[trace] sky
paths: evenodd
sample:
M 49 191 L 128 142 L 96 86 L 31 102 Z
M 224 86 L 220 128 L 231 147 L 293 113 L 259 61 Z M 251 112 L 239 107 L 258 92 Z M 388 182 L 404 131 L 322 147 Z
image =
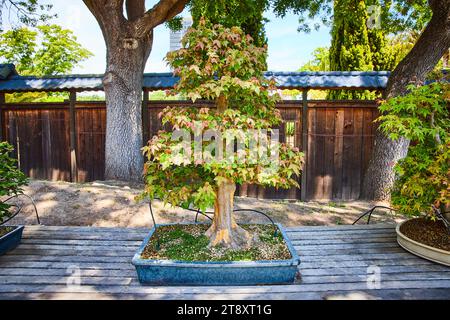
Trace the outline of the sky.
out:
M 273 71 L 295 71 L 310 59 L 314 49 L 320 46 L 328 46 L 331 38 L 328 28 L 324 26 L 318 31 L 313 31 L 308 34 L 297 32 L 298 18 L 292 14 L 288 14 L 283 19 L 275 17 L 274 13 L 268 12 L 264 15 L 271 21 L 266 24 L 266 31 L 268 39 L 268 70 Z M 73 70 L 73 74 L 82 74 L 103 73 L 106 65 L 106 50 L 101 31 L 95 19 L 81 0 L 52 0 L 48 2 L 53 4 L 53 12 L 59 16 L 53 22 L 72 30 L 82 45 L 95 55 L 83 62 Z M 169 49 L 169 29 L 163 25 L 159 25 L 154 31 L 154 37 L 153 48 L 146 66 L 145 72 L 166 72 L 170 71 L 163 59 Z M 158 0 L 147 0 L 147 8 L 151 8 Z M 181 15 L 188 16 L 189 12 L 185 10 Z

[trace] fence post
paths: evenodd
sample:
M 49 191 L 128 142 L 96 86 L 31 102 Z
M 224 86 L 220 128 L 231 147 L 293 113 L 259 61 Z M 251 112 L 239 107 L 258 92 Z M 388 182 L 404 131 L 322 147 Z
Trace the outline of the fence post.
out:
M 3 134 L 4 130 L 3 118 L 2 109 L 3 104 L 5 104 L 5 93 L 1 92 L 0 95 L 0 142 L 4 140 Z M 6 138 L 5 139 L 6 141 Z
M 306 202 L 307 188 L 307 164 L 308 142 L 308 100 L 307 102 L 308 94 L 308 89 L 304 89 L 302 92 L 302 102 L 303 106 L 302 111 L 302 151 L 305 155 L 303 169 L 301 177 L 301 200 Z
M 143 92 L 142 111 L 142 129 L 143 145 L 146 146 L 150 138 L 149 135 L 149 112 L 148 108 L 149 108 L 148 104 L 149 100 L 149 93 L 148 89 L 144 88 Z
M 76 109 L 75 111 L 76 103 L 76 91 L 71 89 L 69 99 L 69 113 L 70 147 L 70 162 L 71 178 L 71 182 L 78 182 L 77 169 L 77 162 L 76 151 L 77 147 L 76 126 Z

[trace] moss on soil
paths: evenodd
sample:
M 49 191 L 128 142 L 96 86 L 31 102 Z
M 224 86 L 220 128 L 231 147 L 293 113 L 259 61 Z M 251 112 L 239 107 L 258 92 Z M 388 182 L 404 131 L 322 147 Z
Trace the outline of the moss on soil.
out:
M 209 240 L 204 234 L 210 225 L 199 224 L 195 225 L 178 225 L 162 226 L 158 228 L 156 234 L 159 238 L 159 250 L 157 250 L 157 238 L 154 233 L 142 254 L 142 259 L 180 260 L 178 261 L 247 261 L 270 260 L 286 260 L 292 257 L 280 231 L 274 236 L 275 232 L 278 228 L 272 225 L 242 225 L 243 228 L 252 233 L 256 233 L 259 239 L 257 244 L 245 250 L 228 250 L 222 247 L 216 247 L 208 248 Z
M 14 230 L 16 228 L 12 227 L 7 227 L 4 226 L 0 227 L 0 237 L 1 237 Z
M 442 221 L 431 221 L 430 219 L 420 218 L 417 218 L 406 221 L 400 228 L 400 231 L 405 235 L 411 239 L 420 243 L 436 248 L 444 250 L 450 252 L 450 235 Z

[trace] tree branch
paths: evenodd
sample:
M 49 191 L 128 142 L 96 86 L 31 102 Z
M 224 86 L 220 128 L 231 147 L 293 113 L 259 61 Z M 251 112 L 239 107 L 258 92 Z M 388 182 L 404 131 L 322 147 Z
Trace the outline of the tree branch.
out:
M 427 74 L 432 70 L 448 49 L 450 45 L 450 0 L 430 0 L 429 2 L 433 13 L 432 17 L 413 47 L 403 60 L 397 66 L 389 78 L 384 97 L 388 98 L 406 93 L 408 84 L 418 84 L 423 83 Z
M 124 0 L 82 0 L 94 16 L 99 24 L 105 38 L 105 39 L 109 39 L 112 34 L 115 31 L 126 25 L 126 20 L 123 14 L 123 8 Z
M 134 28 L 138 36 L 139 37 L 143 37 L 155 27 L 174 17 L 178 14 L 182 12 L 189 0 L 160 0 L 153 8 L 149 10 L 139 19 L 135 21 Z
M 140 18 L 141 17 L 145 14 L 145 0 L 126 0 L 125 4 L 127 15 L 127 17 L 129 21 L 133 21 Z

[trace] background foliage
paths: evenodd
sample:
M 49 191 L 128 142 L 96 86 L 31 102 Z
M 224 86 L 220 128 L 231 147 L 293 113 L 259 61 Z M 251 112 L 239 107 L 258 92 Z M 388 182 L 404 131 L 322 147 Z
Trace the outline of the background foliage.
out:
M 51 13 L 52 4 L 46 3 L 42 1 L 36 0 L 0 0 L 0 32 L 3 32 L 3 22 L 2 18 L 7 16 L 9 25 L 14 27 L 18 25 L 25 25 L 33 27 L 40 23 L 46 22 L 52 18 L 56 17 L 56 15 Z
M 237 26 L 241 28 L 245 34 L 249 34 L 253 39 L 255 46 L 261 47 L 267 44 L 267 40 L 264 25 L 267 21 L 262 14 L 270 7 L 270 1 L 266 0 L 217 0 L 213 1 L 207 0 L 191 0 L 190 7 L 190 11 L 193 18 L 193 26 L 196 27 L 201 19 L 205 19 L 213 24 L 220 24 L 226 27 L 230 27 Z
M 22 187 L 27 184 L 27 179 L 25 175 L 17 168 L 16 164 L 16 160 L 9 156 L 13 150 L 12 146 L 5 142 L 0 142 L 0 198 L 20 194 L 22 191 Z M 6 218 L 10 213 L 10 205 L 7 204 L 0 201 L 0 222 Z
M 43 25 L 33 29 L 25 27 L 9 30 L 0 34 L 0 55 L 2 62 L 14 64 L 19 74 L 24 76 L 28 75 L 43 76 L 65 74 L 71 73 L 74 67 L 91 56 L 93 54 L 80 45 L 72 31 L 63 28 L 57 25 Z M 59 100 L 54 97 L 59 96 L 61 101 L 61 94 L 56 94 L 50 95 L 46 93 L 24 93 L 18 94 L 7 95 L 7 101 L 12 102 L 31 101 L 33 102 Z M 48 97 L 53 95 L 53 99 Z

